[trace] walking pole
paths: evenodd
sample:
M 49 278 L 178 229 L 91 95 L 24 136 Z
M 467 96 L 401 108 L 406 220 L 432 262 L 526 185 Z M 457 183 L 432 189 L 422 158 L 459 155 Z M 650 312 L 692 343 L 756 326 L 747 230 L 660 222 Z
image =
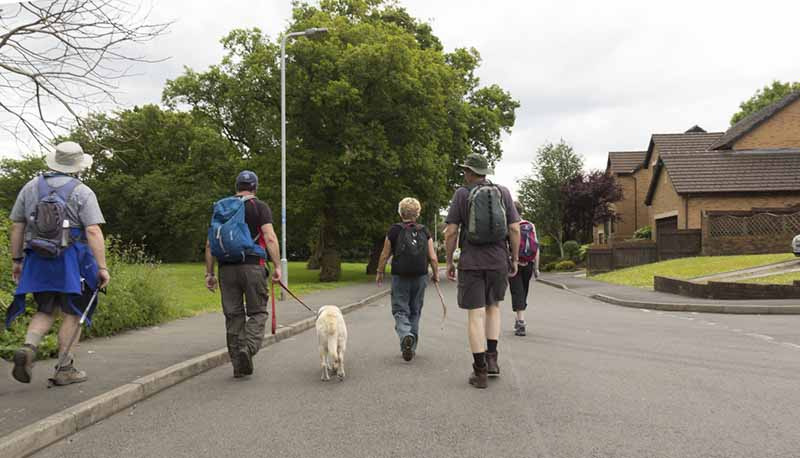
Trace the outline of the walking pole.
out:
M 441 302 L 443 310 L 442 327 L 443 329 L 447 316 L 447 309 L 442 292 L 439 285 L 439 282 L 434 282 L 434 284 Z
M 55 385 L 55 374 L 62 368 L 68 357 L 72 346 L 74 343 L 80 331 L 82 326 L 85 322 L 90 311 L 96 301 L 100 288 L 98 287 L 94 292 L 79 321 L 78 327 L 71 337 L 66 348 L 62 353 L 57 364 L 53 378 L 48 379 L 48 389 Z
M 270 282 L 271 288 L 271 298 L 272 306 L 271 310 L 272 312 L 271 329 L 273 336 L 276 332 L 276 316 L 275 293 L 275 282 L 271 280 Z

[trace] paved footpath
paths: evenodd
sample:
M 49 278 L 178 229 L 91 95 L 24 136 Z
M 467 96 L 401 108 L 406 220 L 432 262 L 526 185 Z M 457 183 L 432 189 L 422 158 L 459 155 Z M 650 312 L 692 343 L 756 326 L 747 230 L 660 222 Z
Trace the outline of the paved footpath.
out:
M 543 280 L 564 286 L 573 292 L 589 297 L 598 294 L 609 296 L 626 301 L 663 304 L 683 304 L 687 303 L 709 305 L 749 305 L 794 306 L 800 305 L 800 300 L 795 299 L 781 300 L 717 300 L 688 297 L 641 288 L 613 284 L 592 280 L 574 273 L 542 273 Z
M 203 354 L 226 347 L 224 320 L 222 313 L 208 313 L 196 317 L 178 320 L 154 327 L 130 331 L 114 337 L 83 340 L 75 349 L 79 367 L 88 373 L 90 380 L 82 384 L 46 389 L 47 379 L 52 376 L 55 360 L 38 361 L 34 369 L 34 378 L 31 384 L 20 384 L 11 377 L 12 364 L 0 358 L 0 437 L 29 424 L 146 375 Z M 326 304 L 347 305 L 383 290 L 372 283 L 329 290 L 308 295 L 303 298 L 312 308 Z M 278 324 L 288 324 L 310 316 L 309 312 L 293 300 L 276 304 Z
M 528 337 L 512 336 L 510 306 L 503 304 L 503 334 L 499 349 L 502 377 L 491 381 L 489 390 L 477 390 L 466 384 L 471 358 L 466 346 L 465 313 L 454 308 L 455 286 L 446 282 L 444 292 L 451 307 L 444 331 L 439 327 L 441 312 L 433 288 L 427 292 L 419 357 L 410 363 L 402 362 L 387 299 L 346 316 L 350 338 L 347 354 L 347 378 L 343 383 L 319 381 L 318 351 L 313 329 L 269 347 L 256 357 L 256 374 L 248 380 L 232 380 L 229 367 L 220 367 L 164 391 L 40 452 L 36 457 L 194 457 L 198 456 L 363 457 L 795 457 L 800 447 L 800 317 L 723 315 L 660 312 L 615 306 L 540 284 L 532 285 Z

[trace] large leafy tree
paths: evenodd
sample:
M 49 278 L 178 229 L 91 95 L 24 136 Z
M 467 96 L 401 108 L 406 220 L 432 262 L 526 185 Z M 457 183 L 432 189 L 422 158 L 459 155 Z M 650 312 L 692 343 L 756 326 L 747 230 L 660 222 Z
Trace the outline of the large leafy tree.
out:
M 592 231 L 594 224 L 602 222 L 614 216 L 614 212 L 610 205 L 614 202 L 619 201 L 622 197 L 622 190 L 613 175 L 600 171 L 594 171 L 587 173 L 579 173 L 569 180 L 563 188 L 563 192 L 566 197 L 566 202 L 564 212 L 564 218 L 565 236 L 569 239 L 574 239 L 585 243 L 592 241 Z
M 731 117 L 731 125 L 735 124 L 742 119 L 751 114 L 781 99 L 790 93 L 796 91 L 800 91 L 800 82 L 788 83 L 790 82 L 781 82 L 776 80 L 761 89 L 757 90 L 755 94 L 747 100 L 740 104 L 740 110 Z
M 123 240 L 144 244 L 149 252 L 166 261 L 184 261 L 201 259 L 212 205 L 216 199 L 233 193 L 235 176 L 241 166 L 239 152 L 219 132 L 216 127 L 190 113 L 168 111 L 152 105 L 108 115 L 92 116 L 68 137 L 82 144 L 86 152 L 94 157 L 94 165 L 81 177 L 95 191 L 107 222 L 107 232 L 120 236 Z
M 458 179 L 455 165 L 473 151 L 482 152 L 494 163 L 501 157 L 500 134 L 513 126 L 517 103 L 499 86 L 480 87 L 475 71 L 481 62 L 477 50 L 459 49 L 447 54 L 429 25 L 414 18 L 394 2 L 379 0 L 324 0 L 317 6 L 296 2 L 288 30 L 328 27 L 328 36 L 296 39 L 287 48 L 288 215 L 290 244 L 299 252 L 297 244 L 312 245 L 321 266 L 320 279 L 327 282 L 339 278 L 341 252 L 361 247 L 377 246 L 388 224 L 396 218 L 396 202 L 409 194 L 420 199 L 430 214 L 445 205 Z M 280 112 L 279 39 L 272 39 L 257 30 L 235 30 L 221 41 L 227 53 L 221 63 L 201 73 L 188 69 L 184 75 L 168 83 L 163 98 L 170 105 L 188 104 L 196 114 L 208 118 L 236 144 L 248 165 L 264 176 L 273 203 L 277 203 L 280 178 Z
M 519 180 L 519 199 L 540 232 L 551 237 L 557 244 L 562 257 L 564 256 L 563 245 L 565 238 L 565 230 L 564 221 L 569 197 L 563 192 L 566 185 L 581 173 L 583 162 L 582 158 L 574 152 L 573 147 L 563 140 L 556 144 L 549 142 L 539 148 L 533 163 L 533 173 Z

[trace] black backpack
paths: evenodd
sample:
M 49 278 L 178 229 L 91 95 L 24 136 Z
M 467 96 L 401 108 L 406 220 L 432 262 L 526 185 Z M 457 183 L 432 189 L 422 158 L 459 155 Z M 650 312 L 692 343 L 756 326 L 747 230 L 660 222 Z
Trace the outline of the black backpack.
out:
M 419 276 L 427 274 L 428 270 L 428 237 L 426 232 L 424 226 L 414 223 L 405 223 L 397 238 L 394 251 L 392 263 L 392 275 L 407 276 Z
M 33 213 L 30 218 L 32 236 L 28 246 L 33 251 L 45 258 L 54 258 L 59 256 L 73 241 L 70 235 L 69 221 L 67 214 L 67 203 L 75 188 L 82 183 L 74 177 L 60 188 L 53 188 L 46 182 L 47 175 L 42 175 L 37 179 L 38 197 L 38 202 Z

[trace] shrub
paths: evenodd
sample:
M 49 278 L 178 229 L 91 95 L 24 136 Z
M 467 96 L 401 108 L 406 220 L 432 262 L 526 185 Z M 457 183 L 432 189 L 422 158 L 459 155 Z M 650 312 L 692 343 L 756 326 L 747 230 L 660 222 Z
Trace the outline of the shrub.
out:
M 635 239 L 644 239 L 648 240 L 652 238 L 652 230 L 651 226 L 648 225 L 640 228 L 635 231 L 633 235 L 634 240 Z
M 585 244 L 580 247 L 578 254 L 578 262 L 583 264 L 586 260 L 587 254 L 588 249 L 593 245 L 591 244 Z
M 108 295 L 100 294 L 98 309 L 94 315 L 92 326 L 85 329 L 82 338 L 109 336 L 128 329 L 154 325 L 174 318 L 168 303 L 168 287 L 160 277 L 158 264 L 146 256 L 141 248 L 130 246 L 122 246 L 116 238 L 109 237 L 107 244 L 107 263 L 112 276 L 112 282 L 108 289 Z M 0 333 L 0 357 L 8 359 L 12 356 L 14 350 L 24 343 L 25 335 L 30 318 L 35 312 L 35 306 L 30 295 L 28 295 L 29 306 L 24 316 L 17 319 L 10 329 Z M 6 284 L 5 279 L 10 277 L 10 272 L 4 271 L 11 265 L 10 256 L 7 250 L 7 220 L 1 216 L 2 220 L 0 235 L 0 275 L 3 275 L 3 300 L 7 305 L 13 293 L 13 287 Z M 58 319 L 48 335 L 43 340 L 38 349 L 38 358 L 56 357 L 58 349 L 56 336 L 62 320 Z M 4 309 L 1 316 L 5 317 Z
M 546 272 L 550 272 L 556 269 L 558 262 L 549 262 L 551 263 L 544 264 L 544 266 L 539 270 Z
M 580 257 L 579 253 L 580 251 L 580 245 L 577 241 L 571 240 L 563 244 L 564 257 L 574 262 L 578 262 Z
M 555 266 L 555 270 L 560 271 L 569 271 L 574 270 L 576 267 L 576 263 L 570 260 L 559 261 Z
M 558 262 L 559 260 L 559 256 L 557 255 L 553 255 L 544 253 L 540 253 L 539 256 L 540 256 L 539 263 L 540 266 L 546 266 L 550 264 L 554 264 Z

